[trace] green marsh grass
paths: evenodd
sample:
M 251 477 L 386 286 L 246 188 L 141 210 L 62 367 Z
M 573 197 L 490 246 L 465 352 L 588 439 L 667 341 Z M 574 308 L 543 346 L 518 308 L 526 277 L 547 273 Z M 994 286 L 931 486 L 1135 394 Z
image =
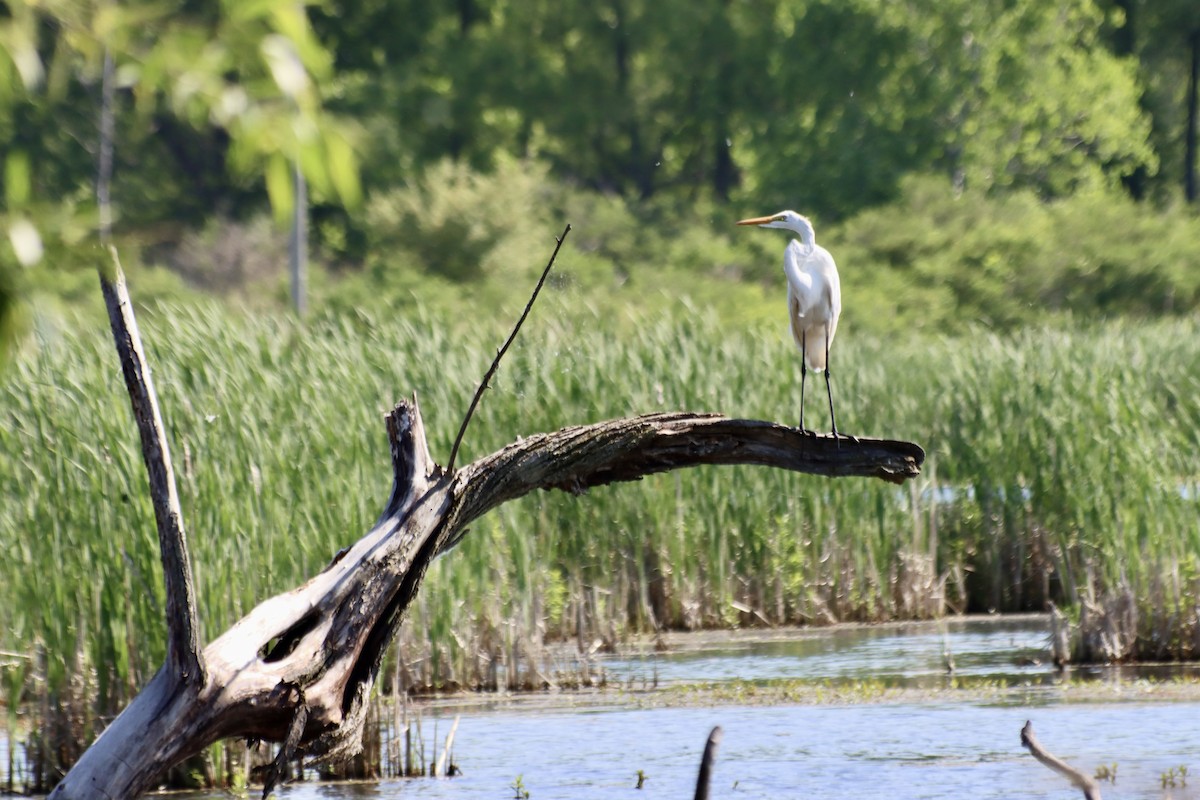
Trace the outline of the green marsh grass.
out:
M 759 468 L 699 468 L 593 490 L 582 498 L 547 492 L 507 504 L 480 521 L 455 552 L 433 564 L 387 667 L 400 691 L 442 686 L 539 686 L 569 679 L 591 653 L 635 631 L 932 616 L 952 611 L 1041 610 L 1048 599 L 1070 607 L 1128 588 L 1138 600 L 1138 655 L 1182 658 L 1198 655 L 1197 602 L 1200 597 L 1200 324 L 1186 320 L 1151 324 L 1111 323 L 907 341 L 843 333 L 831 362 L 840 427 L 848 433 L 915 440 L 929 452 L 924 475 L 904 488 L 867 480 L 833 480 Z M 448 333 L 446 321 L 420 315 L 402 321 L 359 313 L 301 323 L 282 317 L 242 317 L 210 306 L 143 310 L 142 326 L 172 446 L 197 585 L 203 634 L 209 640 L 264 598 L 304 581 L 369 528 L 387 496 L 391 471 L 381 416 L 399 397 L 418 392 L 435 458 L 444 460 L 471 394 L 500 338 L 489 331 Z M 157 540 L 136 435 L 106 329 L 81 327 L 28 342 L 0 383 L 0 539 L 5 555 L 0 591 L 0 651 L 19 654 L 2 666 L 6 708 L 49 708 L 77 695 L 70 723 L 86 740 L 161 664 L 164 640 Z M 795 424 L 798 412 L 798 355 L 779 331 L 735 331 L 694 309 L 680 321 L 645 319 L 632 332 L 575 306 L 551 303 L 522 334 L 476 413 L 459 458 L 463 464 L 530 432 L 662 409 L 705 410 Z M 806 423 L 827 430 L 823 380 L 811 381 Z M 554 661 L 544 644 L 576 639 L 580 662 Z

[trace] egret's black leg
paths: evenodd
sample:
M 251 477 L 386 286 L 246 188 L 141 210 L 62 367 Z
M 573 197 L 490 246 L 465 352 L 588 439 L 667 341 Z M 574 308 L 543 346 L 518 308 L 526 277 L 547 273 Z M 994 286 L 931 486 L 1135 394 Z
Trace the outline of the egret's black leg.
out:
M 803 424 L 804 408 L 805 388 L 807 368 L 806 361 L 806 335 L 802 331 L 801 338 L 801 374 L 802 378 L 801 383 L 800 414 L 799 427 L 802 432 L 807 432 Z
M 829 346 L 828 325 L 825 340 L 825 380 L 830 413 L 832 432 L 835 439 L 839 438 L 836 424 L 830 379 Z

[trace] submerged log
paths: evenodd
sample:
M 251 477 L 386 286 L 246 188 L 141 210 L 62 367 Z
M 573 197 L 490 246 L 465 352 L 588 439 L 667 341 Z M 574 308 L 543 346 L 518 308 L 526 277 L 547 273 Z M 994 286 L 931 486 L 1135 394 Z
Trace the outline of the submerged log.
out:
M 133 798 L 154 787 L 169 767 L 221 738 L 242 737 L 286 743 L 278 764 L 300 757 L 331 762 L 348 757 L 360 750 L 368 699 L 387 648 L 431 561 L 461 541 L 470 523 L 499 505 L 538 489 L 559 489 L 579 495 L 591 487 L 701 464 L 751 464 L 829 476 L 869 476 L 898 483 L 918 474 L 925 453 L 917 445 L 905 442 L 820 436 L 769 422 L 733 419 L 714 414 L 660 413 L 579 426 L 527 437 L 455 471 L 445 470 L 431 459 L 416 398 L 398 404 L 386 418 L 394 476 L 393 492 L 373 528 L 302 586 L 264 601 L 202 651 L 203 682 L 168 663 L 99 738 L 55 789 L 51 798 Z

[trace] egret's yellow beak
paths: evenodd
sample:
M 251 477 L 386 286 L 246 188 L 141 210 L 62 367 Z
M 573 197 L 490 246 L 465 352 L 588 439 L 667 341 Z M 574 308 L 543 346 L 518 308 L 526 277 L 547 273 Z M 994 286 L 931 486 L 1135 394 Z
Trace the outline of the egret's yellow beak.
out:
M 737 222 L 735 224 L 741 226 L 752 225 L 763 225 L 782 218 L 777 215 L 772 216 L 767 216 L 744 219 Z

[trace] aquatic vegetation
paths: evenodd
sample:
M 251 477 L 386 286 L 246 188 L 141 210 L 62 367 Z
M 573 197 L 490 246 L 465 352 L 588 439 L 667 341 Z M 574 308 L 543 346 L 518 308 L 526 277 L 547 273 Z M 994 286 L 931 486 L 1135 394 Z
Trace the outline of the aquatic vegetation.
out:
M 396 696 L 431 687 L 519 688 L 602 683 L 591 657 L 640 631 L 930 617 L 959 611 L 1041 609 L 1048 599 L 1078 609 L 1126 591 L 1136 613 L 1120 616 L 1124 657 L 1184 658 L 1200 652 L 1196 611 L 1200 582 L 1200 332 L 1194 320 L 1139 325 L 1121 323 L 917 341 L 850 336 L 839 342 L 839 427 L 850 433 L 916 440 L 929 454 L 925 475 L 901 488 L 874 481 L 839 481 L 754 468 L 702 468 L 594 490 L 584 499 L 549 493 L 508 504 L 480 521 L 454 553 L 434 564 L 386 666 Z M 379 414 L 409 390 L 419 392 L 435 458 L 443 458 L 496 342 L 484 337 L 451 340 L 434 318 L 383 319 L 364 313 L 299 322 L 275 317 L 240 318 L 214 308 L 159 308 L 143 315 L 143 326 L 174 452 L 206 637 L 214 636 L 261 599 L 305 580 L 371 525 L 389 487 L 388 454 Z M 35 736 L 59 729 L 84 742 L 155 671 L 163 656 L 162 594 L 155 529 L 135 434 L 105 330 L 43 332 L 20 353 L 0 384 L 0 545 L 7 555 L 0 587 L 0 646 L 6 706 L 39 708 Z M 502 367 L 463 443 L 462 463 L 533 432 L 635 413 L 678 408 L 794 422 L 798 393 L 796 356 L 783 335 L 724 330 L 700 311 L 680 321 L 645 321 L 636 338 L 620 335 L 583 308 L 564 306 L 552 322 L 532 325 Z M 546 646 L 554 640 L 575 642 L 566 652 Z
M 1161 774 L 1161 785 L 1163 789 L 1170 788 L 1183 788 L 1187 786 L 1187 779 L 1188 769 L 1186 765 L 1179 766 L 1170 768 Z

